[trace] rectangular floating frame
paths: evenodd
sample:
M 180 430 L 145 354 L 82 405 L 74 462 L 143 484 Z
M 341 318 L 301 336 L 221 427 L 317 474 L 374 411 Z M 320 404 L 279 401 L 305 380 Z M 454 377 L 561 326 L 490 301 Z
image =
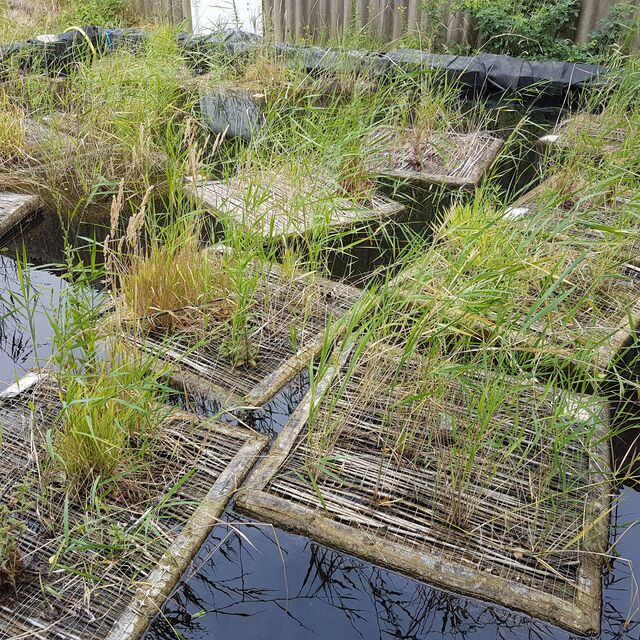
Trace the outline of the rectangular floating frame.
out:
M 0 616 L 0 638 L 31 637 L 71 640 L 137 640 L 160 610 L 212 528 L 218 521 L 226 505 L 268 442 L 268 438 L 250 430 L 207 419 L 176 410 L 171 419 L 171 435 L 175 450 L 166 452 L 154 464 L 163 467 L 167 475 L 183 480 L 173 497 L 183 496 L 185 502 L 175 514 L 168 506 L 164 517 L 161 535 L 141 551 L 142 556 L 128 554 L 123 568 L 115 561 L 100 561 L 99 550 L 95 552 L 101 580 L 87 604 L 77 607 L 83 596 L 83 587 L 71 584 L 78 578 L 73 572 L 54 574 L 55 588 L 46 591 L 47 577 L 41 573 L 32 579 L 39 584 L 18 585 L 15 598 L 4 600 Z M 33 415 L 46 420 L 54 409 L 55 394 L 45 388 L 49 379 L 46 373 L 29 373 L 0 395 L 0 413 L 3 423 L 2 457 L 0 461 L 5 479 L 17 468 L 23 475 L 33 463 L 31 430 L 46 426 L 33 421 Z M 57 538 L 41 538 L 28 525 L 32 540 L 27 540 L 30 554 L 48 571 L 48 558 L 58 550 Z M 157 556 L 156 565 L 144 576 L 127 577 L 133 563 L 141 573 Z M 144 515 L 144 509 L 131 505 L 131 522 Z M 156 502 L 160 503 L 165 493 L 173 491 L 171 486 L 161 486 Z M 191 459 L 178 459 L 180 451 L 185 454 L 190 451 Z M 71 504 L 69 517 L 80 516 Z M 182 526 L 172 520 L 179 516 Z M 155 508 L 151 498 L 147 508 Z M 52 610 L 60 615 L 52 618 Z M 20 602 L 21 594 L 27 601 Z
M 461 158 L 460 164 L 451 172 L 439 174 L 413 169 L 395 168 L 391 166 L 387 166 L 375 157 L 371 163 L 371 170 L 376 175 L 383 178 L 410 183 L 426 187 L 436 186 L 452 190 L 465 190 L 472 191 L 480 185 L 488 169 L 493 164 L 506 142 L 487 133 L 477 133 L 467 134 L 451 133 L 447 136 L 453 140 L 457 140 L 462 143 L 470 141 L 475 137 L 482 137 L 484 144 L 476 158 Z
M 579 565 L 567 600 L 557 594 L 565 593 L 561 577 L 556 583 L 553 571 L 542 571 L 547 582 L 526 584 L 515 577 L 528 570 L 538 580 L 536 568 L 514 556 L 511 568 L 495 563 L 491 548 L 482 557 L 486 566 L 474 564 L 473 550 L 461 552 L 455 549 L 446 557 L 437 551 L 448 547 L 439 545 L 439 529 L 420 526 L 419 522 L 428 522 L 427 503 L 414 493 L 422 490 L 429 477 L 425 471 L 421 476 L 411 464 L 368 462 L 366 453 L 345 455 L 343 466 L 335 472 L 345 479 L 343 484 L 327 477 L 316 480 L 324 495 L 326 508 L 322 507 L 314 487 L 300 478 L 295 462 L 307 459 L 309 435 L 307 425 L 312 405 L 321 406 L 322 397 L 335 373 L 330 371 L 319 384 L 315 400 L 310 391 L 292 415 L 267 456 L 247 480 L 236 504 L 239 509 L 266 522 L 309 536 L 319 542 L 358 556 L 379 565 L 398 570 L 439 587 L 472 596 L 530 614 L 564 628 L 586 634 L 599 632 L 601 611 L 601 561 L 608 542 L 609 504 L 608 484 L 603 480 L 610 467 L 609 447 L 602 439 L 588 458 L 589 482 L 585 488 L 585 501 L 600 515 L 586 535 L 584 546 L 598 553 L 576 553 L 573 562 Z M 367 471 L 390 478 L 389 482 L 400 488 L 395 496 L 386 485 L 381 494 L 388 499 L 388 507 L 372 505 L 370 497 L 376 479 L 367 475 Z M 357 427 L 349 422 L 346 438 L 358 438 Z M 502 504 L 510 499 L 506 492 L 496 489 L 496 498 Z M 604 436 L 605 420 L 597 426 L 597 434 Z M 491 574 L 497 565 L 508 577 Z M 363 427 L 365 431 L 374 428 L 367 418 Z M 535 588 L 534 584 L 544 584 L 548 589 Z M 496 554 L 511 552 L 495 549 Z M 481 534 L 477 545 L 483 546 Z
M 590 155 L 602 156 L 607 153 L 618 151 L 622 147 L 626 135 L 623 129 L 613 128 L 608 131 L 600 131 L 603 124 L 603 116 L 583 112 L 567 117 L 555 126 L 552 132 L 539 138 L 536 144 L 541 152 L 574 151 L 578 148 L 578 142 L 582 142 L 582 150 Z M 591 143 L 587 148 L 586 143 L 588 139 Z M 572 135 L 575 139 L 571 139 Z
M 283 210 L 282 203 L 290 200 L 287 186 L 274 184 L 261 190 L 255 206 L 247 206 L 245 198 L 246 183 L 240 176 L 227 181 L 204 181 L 197 184 L 188 179 L 185 186 L 187 193 L 198 201 L 218 219 L 227 220 L 253 231 L 258 230 L 266 241 L 280 239 L 284 240 L 304 237 L 313 232 L 318 223 L 307 211 L 292 212 Z M 327 233 L 336 233 L 342 231 L 357 230 L 360 226 L 374 222 L 383 223 L 396 221 L 404 210 L 404 206 L 379 193 L 374 193 L 368 202 L 357 204 L 346 198 L 336 198 L 331 219 L 319 222 Z
M 261 324 L 263 334 L 256 367 L 234 367 L 217 354 L 208 352 L 206 343 L 199 347 L 197 340 L 192 343 L 159 333 L 134 335 L 122 327 L 121 338 L 131 341 L 136 347 L 158 357 L 158 366 L 167 368 L 170 381 L 179 389 L 197 394 L 220 403 L 224 407 L 259 407 L 267 402 L 309 364 L 322 349 L 326 339 L 335 339 L 341 330 L 333 326 L 334 336 L 326 336 L 329 316 L 336 322 L 351 309 L 364 293 L 358 288 L 311 274 L 298 274 L 282 285 L 282 267 L 269 262 L 265 285 L 272 291 L 290 288 L 298 299 L 311 290 L 314 303 L 322 306 L 317 314 L 310 314 L 297 330 L 298 346 L 294 352 L 287 345 L 291 340 L 290 327 L 296 323 L 295 311 L 283 304 L 278 307 L 279 321 Z M 216 247 L 213 251 L 225 251 Z
M 609 315 L 609 325 L 603 328 L 602 341 L 594 341 L 594 358 L 589 362 L 581 362 L 580 365 L 600 377 L 614 364 L 618 356 L 625 348 L 632 347 L 640 348 L 640 256 L 633 256 L 629 253 L 620 256 L 621 265 L 619 271 L 622 279 L 636 292 L 635 301 L 631 303 L 628 309 L 620 310 L 618 315 Z M 526 194 L 517 202 L 506 210 L 502 219 L 505 225 L 525 223 L 528 218 L 535 216 L 538 209 L 537 200 L 550 189 L 554 179 L 552 176 Z M 585 227 L 583 231 L 579 231 L 570 237 L 566 233 L 556 234 L 557 240 L 570 242 L 574 238 L 578 241 L 588 240 L 595 243 L 599 240 L 598 231 Z M 421 272 L 420 260 L 393 278 L 389 283 L 389 288 L 402 288 L 402 283 L 412 279 L 413 275 Z M 479 338 L 485 338 L 491 331 L 491 322 L 483 322 L 475 327 Z M 513 329 L 508 332 L 522 344 L 527 344 L 527 336 Z M 558 358 L 566 360 L 568 364 L 572 361 L 571 354 L 564 357 L 558 352 Z M 540 339 L 541 333 L 534 333 L 531 337 L 531 341 Z M 548 335 L 548 342 L 553 345 L 554 336 Z M 563 334 L 566 339 L 571 334 L 570 330 Z M 629 299 L 634 297 L 629 293 Z M 563 344 L 569 341 L 563 339 Z
M 530 191 L 525 194 L 514 204 L 506 209 L 503 217 L 504 221 L 525 221 L 542 211 L 554 214 L 562 204 L 561 197 L 559 202 L 544 202 L 545 194 L 554 193 L 558 186 L 566 178 L 561 174 L 554 174 L 546 179 Z M 615 216 L 620 207 L 632 206 L 640 209 L 640 199 L 634 197 L 631 192 L 626 191 L 618 195 L 605 205 L 596 204 L 591 212 L 598 214 L 593 221 L 605 227 L 615 228 L 617 224 Z M 558 239 L 567 240 L 573 239 L 594 242 L 601 241 L 606 242 L 605 232 L 584 224 L 582 228 L 576 227 L 570 236 L 566 234 L 557 234 Z M 638 221 L 638 228 L 634 228 L 635 234 L 638 238 L 637 242 L 629 245 L 627 253 L 621 255 L 622 260 L 627 261 L 632 265 L 640 266 L 640 215 Z M 574 221 L 571 217 L 575 212 L 570 209 L 561 215 L 565 219 Z M 588 198 L 584 203 L 589 206 Z M 549 204 L 548 209 L 541 209 Z
M 35 195 L 22 194 L 7 192 L 0 192 L 0 243 L 18 225 L 41 210 L 42 204 L 39 197 Z
M 572 334 L 578 336 L 579 328 L 568 330 L 556 338 L 551 334 L 531 330 L 526 334 L 515 328 L 498 327 L 493 331 L 488 317 L 486 322 L 474 320 L 465 328 L 481 341 L 501 331 L 507 336 L 511 336 L 521 347 L 529 345 L 535 353 L 537 342 L 545 337 L 545 343 L 552 347 L 555 345 L 554 353 L 560 362 L 564 362 L 569 370 L 579 369 L 587 371 L 599 379 L 604 379 L 608 371 L 616 365 L 619 356 L 623 358 L 625 350 L 640 347 L 640 266 L 631 263 L 622 266 L 620 273 L 625 276 L 637 292 L 636 300 L 628 309 L 620 310 L 618 315 L 609 316 L 609 326 L 597 328 L 602 334 L 598 340 L 594 335 L 593 357 L 577 362 L 570 351 L 565 352 Z M 402 282 L 411 278 L 411 273 L 401 273 L 390 282 L 389 286 L 401 289 Z

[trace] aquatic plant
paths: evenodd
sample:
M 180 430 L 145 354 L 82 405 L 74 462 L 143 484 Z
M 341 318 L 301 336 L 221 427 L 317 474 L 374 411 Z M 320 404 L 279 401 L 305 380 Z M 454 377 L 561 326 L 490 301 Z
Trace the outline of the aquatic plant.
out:
M 23 569 L 23 561 L 19 546 L 19 540 L 24 528 L 23 524 L 15 518 L 9 509 L 5 504 L 0 504 L 0 593 L 9 587 L 15 588 L 17 579 L 18 579 Z
M 156 436 L 162 419 L 162 413 L 157 404 L 160 398 L 158 383 L 143 369 L 136 369 L 133 364 L 119 367 L 100 365 L 97 370 L 65 378 L 60 389 L 61 410 L 50 434 L 52 460 L 63 468 L 69 486 L 80 492 L 88 490 L 97 479 L 106 484 L 117 476 L 126 477 L 134 472 L 139 465 L 143 465 L 146 452 Z

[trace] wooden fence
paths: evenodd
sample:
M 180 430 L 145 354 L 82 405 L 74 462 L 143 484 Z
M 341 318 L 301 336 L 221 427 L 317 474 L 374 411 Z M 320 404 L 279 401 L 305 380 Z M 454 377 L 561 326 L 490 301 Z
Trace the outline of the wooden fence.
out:
M 399 38 L 409 29 L 425 33 L 433 32 L 433 11 L 425 8 L 436 3 L 423 0 L 264 0 L 265 21 L 272 26 L 276 39 L 284 40 L 326 34 L 335 37 L 348 26 L 367 27 L 379 38 L 387 41 Z M 583 0 L 574 35 L 574 42 L 585 42 L 600 20 L 607 16 L 611 7 L 620 0 Z M 450 43 L 464 43 L 472 41 L 474 28 L 472 18 L 464 13 L 448 10 L 440 18 L 446 41 Z M 632 0 L 634 4 L 640 5 L 640 0 Z M 454 3 L 448 2 L 449 7 Z
M 150 20 L 176 25 L 184 23 L 185 30 L 191 30 L 191 0 L 129 0 L 133 12 L 137 15 Z
M 408 30 L 415 30 L 424 33 L 433 32 L 433 17 L 431 12 L 423 7 L 435 4 L 429 0 L 263 0 L 264 22 L 272 28 L 276 39 L 283 40 L 306 38 L 317 39 L 324 35 L 336 36 L 349 26 L 368 27 L 379 38 L 387 41 L 397 39 Z M 130 0 L 133 10 L 140 16 L 173 24 L 184 23 L 186 30 L 190 29 L 192 23 L 191 0 Z M 585 42 L 600 20 L 606 17 L 611 7 L 621 0 L 583 0 L 574 35 L 575 42 Z M 472 19 L 464 13 L 447 10 L 441 23 L 447 43 L 467 43 L 473 41 L 474 29 Z M 631 0 L 632 4 L 640 5 L 640 0 Z

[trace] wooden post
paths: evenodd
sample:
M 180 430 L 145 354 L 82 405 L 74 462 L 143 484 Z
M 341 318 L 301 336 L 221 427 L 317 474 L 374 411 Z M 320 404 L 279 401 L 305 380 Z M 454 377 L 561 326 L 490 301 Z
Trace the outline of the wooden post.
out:
M 611 8 L 618 0 L 582 0 L 582 6 L 574 39 L 575 43 L 584 43 L 588 41 L 589 35 L 594 29 L 599 21 L 606 18 Z
M 193 31 L 193 24 L 191 10 L 191 0 L 182 0 L 182 11 L 184 23 L 184 29 L 187 31 Z

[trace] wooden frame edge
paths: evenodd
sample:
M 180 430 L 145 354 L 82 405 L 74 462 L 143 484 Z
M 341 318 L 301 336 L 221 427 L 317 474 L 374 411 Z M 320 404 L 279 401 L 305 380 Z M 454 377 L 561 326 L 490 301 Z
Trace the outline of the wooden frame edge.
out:
M 316 394 L 307 393 L 276 440 L 268 456 L 258 465 L 239 494 L 236 503 L 239 510 L 294 532 L 309 536 L 321 543 L 364 558 L 368 561 L 401 571 L 442 589 L 453 591 L 522 612 L 570 631 L 588 635 L 600 632 L 602 604 L 601 564 L 588 556 L 587 566 L 581 565 L 578 580 L 589 580 L 593 585 L 594 593 L 588 597 L 577 597 L 578 604 L 570 604 L 557 597 L 537 591 L 518 582 L 494 576 L 429 554 L 412 551 L 403 546 L 354 529 L 325 516 L 320 508 L 312 510 L 266 492 L 266 486 L 279 469 L 291 451 L 310 414 L 312 402 L 318 402 L 337 371 L 333 366 L 319 383 Z M 595 454 L 610 471 L 611 467 L 610 449 L 605 439 L 609 416 L 608 410 L 601 413 L 603 426 L 600 430 L 603 440 L 596 449 Z M 597 497 L 598 505 L 604 511 L 609 509 L 610 499 L 608 491 L 599 491 Z M 593 536 L 608 536 L 609 517 L 594 528 Z M 590 469 L 602 476 L 602 469 L 593 468 L 594 459 L 590 456 Z M 446 581 L 441 577 L 447 575 Z
M 138 640 L 146 630 L 150 622 L 161 610 L 165 602 L 215 525 L 216 525 L 232 494 L 236 492 L 258 457 L 269 441 L 268 437 L 247 431 L 245 442 L 211 488 L 203 502 L 199 505 L 183 529 L 161 558 L 157 566 L 142 583 L 134 597 L 116 623 L 105 640 Z M 217 428 L 226 426 L 215 423 Z

